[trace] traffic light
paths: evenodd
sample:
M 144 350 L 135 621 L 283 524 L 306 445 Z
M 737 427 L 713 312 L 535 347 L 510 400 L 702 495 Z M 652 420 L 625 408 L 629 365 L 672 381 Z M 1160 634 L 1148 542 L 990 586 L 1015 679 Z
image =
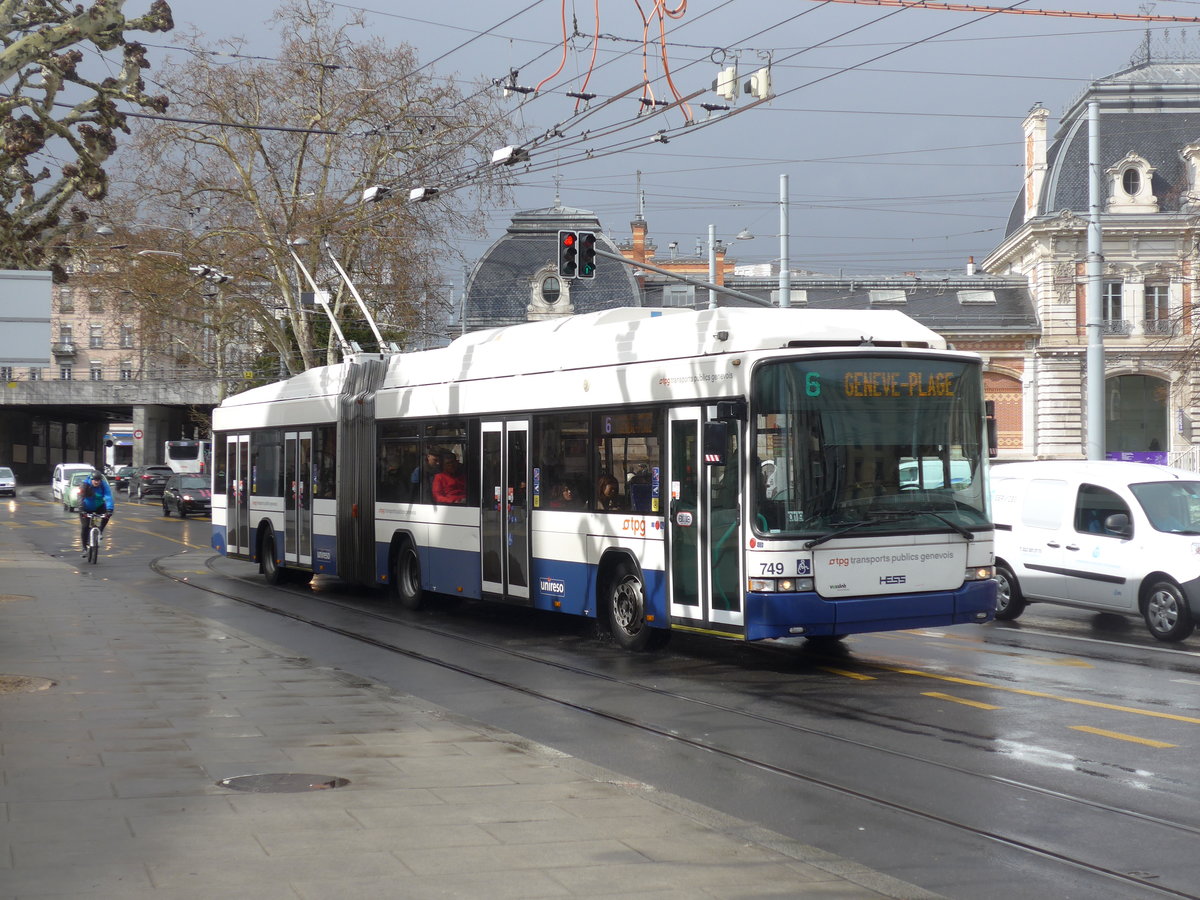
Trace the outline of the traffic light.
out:
M 580 278 L 594 278 L 596 271 L 596 235 L 592 232 L 578 232 L 579 259 L 578 273 Z
M 561 278 L 574 278 L 578 273 L 578 236 L 576 232 L 562 230 L 558 231 L 558 273 Z

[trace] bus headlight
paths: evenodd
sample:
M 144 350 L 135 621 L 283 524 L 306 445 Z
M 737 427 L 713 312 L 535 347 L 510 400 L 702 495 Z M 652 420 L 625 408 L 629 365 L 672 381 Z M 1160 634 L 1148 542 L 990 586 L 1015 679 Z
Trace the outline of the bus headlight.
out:
M 988 580 L 994 577 L 995 572 L 993 566 L 981 566 L 977 567 L 967 568 L 964 579 L 966 581 L 981 581 Z
M 749 583 L 749 591 L 754 592 L 782 592 L 786 593 L 801 592 L 810 592 L 814 590 L 814 582 L 812 578 L 750 578 Z

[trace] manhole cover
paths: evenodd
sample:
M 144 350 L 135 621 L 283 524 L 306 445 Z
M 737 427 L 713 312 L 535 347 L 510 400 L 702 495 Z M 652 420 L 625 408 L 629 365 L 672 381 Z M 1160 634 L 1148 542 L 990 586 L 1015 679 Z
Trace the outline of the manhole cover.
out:
M 244 792 L 265 793 L 282 793 L 301 792 L 336 789 L 350 784 L 348 779 L 330 776 L 292 773 L 294 774 L 261 774 L 232 777 L 216 782 L 220 786 Z
M 15 675 L 0 675 L 0 694 L 4 694 L 45 690 L 54 686 L 55 682 L 49 679 L 39 677 Z

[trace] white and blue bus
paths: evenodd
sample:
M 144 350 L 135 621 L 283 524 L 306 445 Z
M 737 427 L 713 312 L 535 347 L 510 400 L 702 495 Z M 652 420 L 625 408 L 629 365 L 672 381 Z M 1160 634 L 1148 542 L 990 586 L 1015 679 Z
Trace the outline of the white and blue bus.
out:
M 209 474 L 211 462 L 211 442 L 206 440 L 169 440 L 164 443 L 164 464 L 170 467 L 176 474 Z
M 621 646 L 648 650 L 677 630 L 748 640 L 802 636 L 810 638 L 989 621 L 995 605 L 984 400 L 979 356 L 948 349 L 943 338 L 899 312 L 723 308 L 701 311 L 633 308 L 544 321 L 466 334 L 445 348 L 384 356 L 364 354 L 226 399 L 214 413 L 213 547 L 227 556 L 257 562 L 269 581 L 323 574 L 390 588 L 411 609 L 431 593 L 497 601 L 605 619 Z

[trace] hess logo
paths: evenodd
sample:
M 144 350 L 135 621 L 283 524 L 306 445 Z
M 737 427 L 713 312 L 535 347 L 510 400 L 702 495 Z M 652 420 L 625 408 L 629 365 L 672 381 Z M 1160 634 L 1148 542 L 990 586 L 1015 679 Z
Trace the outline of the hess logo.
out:
M 886 575 L 879 578 L 879 583 L 885 585 L 894 585 L 905 584 L 907 579 L 905 575 Z

